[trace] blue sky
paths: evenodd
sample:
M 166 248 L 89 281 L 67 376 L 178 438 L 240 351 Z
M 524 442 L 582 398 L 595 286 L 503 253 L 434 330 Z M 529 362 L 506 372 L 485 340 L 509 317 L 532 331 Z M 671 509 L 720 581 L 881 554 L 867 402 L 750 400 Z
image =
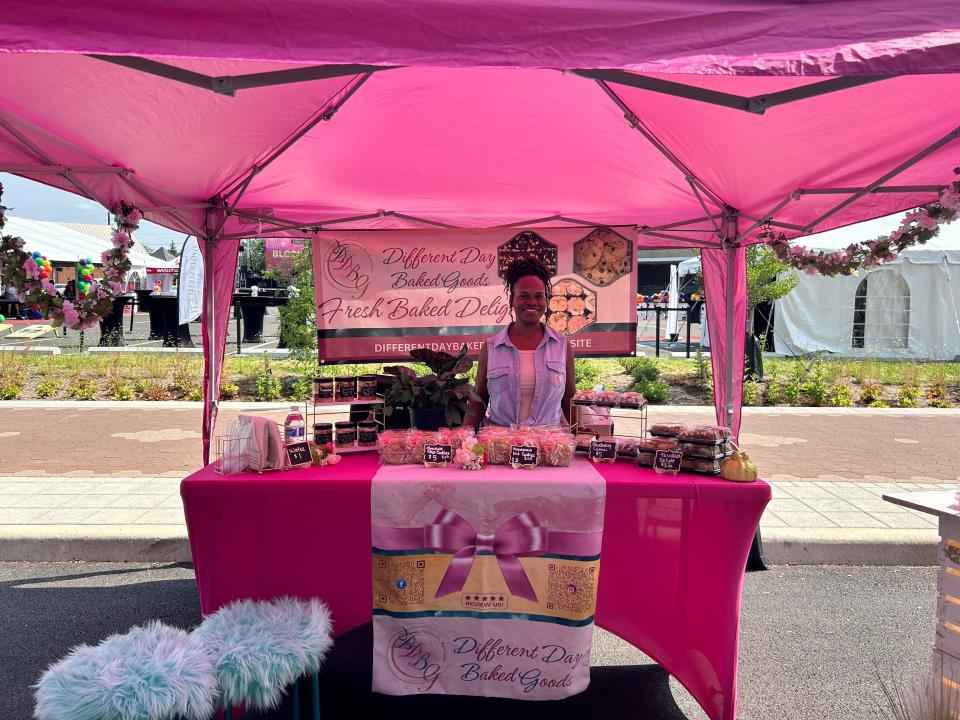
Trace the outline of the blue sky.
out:
M 2 204 L 9 208 L 8 214 L 26 219 L 68 222 L 109 224 L 108 211 L 100 205 L 81 196 L 5 173 L 0 173 L 0 181 L 4 188 Z M 135 234 L 137 239 L 151 249 L 161 246 L 168 246 L 171 240 L 180 248 L 186 236 L 144 220 Z

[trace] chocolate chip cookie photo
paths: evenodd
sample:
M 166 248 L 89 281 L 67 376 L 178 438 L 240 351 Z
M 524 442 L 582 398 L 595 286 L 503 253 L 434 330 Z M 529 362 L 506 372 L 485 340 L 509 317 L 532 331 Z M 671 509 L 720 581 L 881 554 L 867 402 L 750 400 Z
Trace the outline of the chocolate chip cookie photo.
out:
M 629 275 L 633 264 L 633 247 L 631 241 L 609 228 L 597 228 L 574 244 L 574 256 L 573 271 L 595 286 L 604 287 L 612 284 L 625 275 Z

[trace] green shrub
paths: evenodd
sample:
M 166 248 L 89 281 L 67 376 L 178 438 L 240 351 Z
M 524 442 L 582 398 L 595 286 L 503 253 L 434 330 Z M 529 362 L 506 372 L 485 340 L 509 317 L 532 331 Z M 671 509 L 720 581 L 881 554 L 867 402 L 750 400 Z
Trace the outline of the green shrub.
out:
M 914 408 L 919 407 L 919 400 L 921 396 L 920 390 L 914 385 L 909 383 L 901 386 L 898 391 L 896 403 L 897 407 L 906 408 Z
M 665 382 L 661 380 L 654 380 L 652 381 L 639 381 L 634 383 L 631 389 L 642 393 L 645 399 L 651 404 L 661 404 L 666 401 L 669 395 L 669 385 Z
M 853 397 L 851 389 L 845 385 L 835 385 L 829 391 L 827 400 L 830 407 L 849 407 L 853 406 Z
M 591 388 L 600 382 L 602 373 L 601 365 L 596 360 L 581 358 L 574 358 L 575 368 L 576 384 L 578 389 L 587 389 Z
M 203 388 L 195 386 L 190 388 L 186 394 L 184 399 L 188 401 L 203 401 Z
M 22 383 L 12 378 L 5 378 L 0 383 L 0 400 L 10 400 L 17 399 L 21 396 L 22 390 Z
M 782 401 L 782 388 L 779 379 L 774 376 L 767 384 L 765 394 L 765 403 L 772 406 L 779 405 Z
M 61 386 L 60 380 L 53 378 L 46 378 L 39 382 L 36 389 L 36 394 L 38 398 L 49 398 L 55 395 Z
M 653 382 L 660 379 L 661 373 L 658 363 L 654 359 L 643 356 L 638 357 L 622 358 L 620 362 L 626 372 L 632 377 L 635 382 Z
M 134 381 L 133 385 L 133 389 L 135 393 L 141 396 L 145 396 L 149 390 L 151 385 L 150 381 L 141 378 Z
M 169 394 L 165 383 L 159 380 L 152 380 L 147 383 L 146 389 L 142 394 L 143 399 L 154 401 L 163 401 L 169 399 Z
M 711 384 L 711 366 L 710 359 L 706 356 L 698 346 L 695 356 L 696 373 L 697 381 L 700 386 L 706 386 Z
M 96 398 L 98 394 L 96 385 L 91 380 L 83 378 L 74 378 L 69 384 L 67 392 L 70 397 L 79 400 L 92 400 Z
M 825 377 L 823 360 L 817 360 L 814 365 L 812 375 L 809 381 L 805 384 L 804 389 L 811 405 L 819 407 L 823 405 L 827 397 L 828 389 Z
M 804 367 L 800 362 L 796 362 L 792 370 L 788 381 L 783 390 L 783 394 L 789 406 L 798 406 L 802 404 L 805 386 L 804 377 Z
M 757 383 L 753 380 L 745 380 L 743 384 L 743 404 L 749 406 L 757 405 L 758 401 L 759 392 Z
M 943 399 L 935 398 L 928 401 L 927 406 L 935 408 L 951 408 L 955 406 L 951 401 Z
M 221 378 L 220 387 L 220 395 L 224 398 L 232 398 L 237 396 L 239 392 L 239 387 L 234 383 L 227 379 Z
M 890 407 L 888 403 L 880 399 L 877 399 L 869 403 L 868 407 L 875 408 L 888 408 Z
M 281 383 L 280 379 L 274 375 L 271 366 L 269 355 L 264 351 L 261 372 L 256 376 L 255 387 L 256 399 L 263 401 L 269 401 L 279 399 L 281 394 Z
M 313 377 L 301 376 L 294 379 L 291 385 L 291 393 L 292 399 L 299 401 L 309 400 L 312 396 L 313 386 Z
M 872 403 L 882 398 L 883 388 L 878 384 L 874 382 L 865 382 L 861 384 L 860 395 L 860 401 L 868 406 Z

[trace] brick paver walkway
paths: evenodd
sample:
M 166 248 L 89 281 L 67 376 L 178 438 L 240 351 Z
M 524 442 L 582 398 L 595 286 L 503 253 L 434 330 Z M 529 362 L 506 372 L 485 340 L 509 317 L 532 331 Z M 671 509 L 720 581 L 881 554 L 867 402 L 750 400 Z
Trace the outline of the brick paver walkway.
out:
M 853 481 L 867 483 L 958 483 L 960 479 L 960 411 L 909 410 L 745 409 L 741 440 L 766 480 L 793 482 Z M 37 406 L 24 403 L 0 403 L 0 476 L 70 476 L 89 477 L 184 476 L 197 468 L 201 460 L 200 408 L 180 403 L 60 403 Z M 712 422 L 712 408 L 651 407 L 649 421 Z M 286 406 L 228 403 L 220 413 L 219 428 L 224 429 L 242 411 L 283 419 Z M 617 425 L 624 432 L 632 424 L 624 417 Z

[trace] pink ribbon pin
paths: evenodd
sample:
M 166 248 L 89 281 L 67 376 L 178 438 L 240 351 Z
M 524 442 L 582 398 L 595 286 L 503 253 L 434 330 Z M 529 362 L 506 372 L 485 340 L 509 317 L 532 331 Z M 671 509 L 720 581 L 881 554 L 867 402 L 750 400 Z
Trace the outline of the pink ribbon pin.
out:
M 537 597 L 518 558 L 546 554 L 548 546 L 548 531 L 539 522 L 532 512 L 526 511 L 507 521 L 492 534 L 479 533 L 463 518 L 453 511 L 445 509 L 440 511 L 434 521 L 423 528 L 423 548 L 454 554 L 436 594 L 436 598 L 460 591 L 468 578 L 477 553 L 491 553 L 496 556 L 502 574 L 511 594 L 535 602 Z

